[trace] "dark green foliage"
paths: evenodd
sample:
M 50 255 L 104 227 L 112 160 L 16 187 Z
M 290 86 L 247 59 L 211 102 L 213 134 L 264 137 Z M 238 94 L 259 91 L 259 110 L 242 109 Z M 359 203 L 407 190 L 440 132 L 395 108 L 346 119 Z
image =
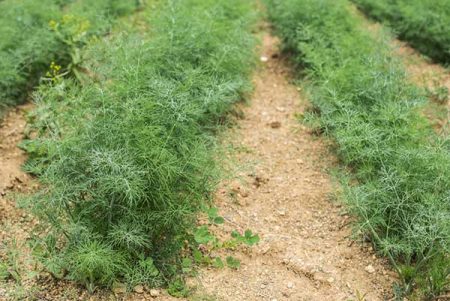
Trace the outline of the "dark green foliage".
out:
M 306 117 L 319 124 L 320 131 L 334 138 L 341 161 L 353 171 L 348 180 L 345 197 L 354 213 L 360 218 L 359 230 L 369 235 L 380 252 L 388 256 L 400 274 L 407 292 L 417 283 L 428 290 L 427 295 L 437 295 L 443 288 L 443 279 L 449 276 L 448 261 L 450 246 L 450 157 L 448 140 L 437 136 L 419 110 L 425 99 L 416 88 L 411 86 L 387 42 L 381 37 L 377 39 L 363 28 L 361 20 L 348 10 L 349 2 L 342 0 L 268 0 L 269 14 L 283 42 L 283 46 L 304 69 L 301 69 L 312 83 L 311 100 L 316 109 Z
M 181 268 L 179 256 L 188 234 L 193 232 L 198 212 L 214 187 L 216 173 L 213 159 L 214 135 L 222 118 L 250 87 L 249 76 L 254 58 L 253 50 L 254 40 L 251 30 L 254 19 L 253 5 L 237 0 L 182 0 L 166 1 L 141 13 L 143 32 L 126 33 L 119 28 L 109 37 L 93 42 L 83 51 L 84 59 L 82 66 L 90 75 L 82 85 L 70 79 L 60 79 L 42 87 L 36 95 L 37 108 L 31 119 L 39 137 L 24 144 L 32 158 L 25 168 L 38 175 L 44 187 L 30 202 L 39 216 L 49 224 L 45 241 L 49 241 L 40 253 L 46 262 L 50 257 L 54 271 L 55 261 L 61 270 L 66 270 L 70 278 L 84 283 L 92 289 L 94 285 L 111 285 L 113 281 L 125 281 L 132 285 L 143 282 L 152 285 L 164 283 Z
M 386 22 L 398 33 L 400 38 L 408 42 L 414 47 L 426 55 L 435 60 L 446 64 L 450 64 L 450 1 L 444 0 L 352 0 L 367 14 L 378 21 Z
M 0 2 L 0 9 L 1 13 L 0 26 L 0 111 L 7 106 L 25 101 L 30 89 L 37 84 L 40 78 L 49 68 L 52 61 L 64 67 L 72 62 L 71 51 L 74 46 L 78 47 L 91 36 L 105 33 L 110 27 L 113 19 L 136 8 L 136 0 L 121 1 L 115 0 L 78 1 L 66 0 L 6 0 Z M 51 29 L 57 25 L 67 35 L 61 36 Z M 70 40 L 77 37 L 76 45 L 70 45 Z

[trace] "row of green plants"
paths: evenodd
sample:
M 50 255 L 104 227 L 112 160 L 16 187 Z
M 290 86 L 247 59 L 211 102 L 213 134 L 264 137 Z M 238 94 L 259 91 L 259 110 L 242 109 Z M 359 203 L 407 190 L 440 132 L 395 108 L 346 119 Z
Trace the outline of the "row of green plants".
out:
M 117 25 L 112 34 L 89 42 L 82 51 L 83 60 L 79 68 L 84 71 L 82 78 L 62 76 L 56 69 L 50 82 L 42 84 L 34 97 L 37 107 L 30 117 L 30 139 L 22 144 L 31 157 L 24 168 L 39 177 L 41 189 L 24 203 L 40 218 L 40 227 L 33 250 L 43 265 L 54 277 L 70 279 L 86 285 L 91 291 L 100 286 L 110 287 L 117 283 L 126 283 L 131 287 L 140 284 L 155 286 L 172 284 L 171 291 L 185 291 L 181 281 L 176 276 L 190 269 L 192 252 L 196 262 L 203 259 L 196 246 L 215 240 L 206 227 L 196 228 L 198 214 L 206 209 L 218 178 L 218 170 L 214 164 L 216 138 L 235 102 L 243 98 L 252 87 L 249 78 L 254 62 L 254 36 L 255 8 L 250 1 L 230 0 L 166 0 L 153 3 L 133 17 Z M 259 239 L 247 230 L 244 236 L 234 233 L 234 241 L 252 244 Z M 236 259 L 228 257 L 225 263 L 233 268 L 239 265 Z M 221 223 L 221 217 L 213 215 L 214 223 Z M 224 264 L 219 257 L 213 261 L 219 266 Z
M 372 242 L 380 254 L 387 256 L 400 277 L 401 282 L 395 286 L 395 294 L 401 299 L 403 295 L 413 292 L 422 298 L 433 298 L 448 289 L 450 269 L 450 146 L 448 138 L 436 135 L 429 123 L 421 113 L 421 108 L 427 99 L 419 89 L 411 85 L 400 63 L 389 45 L 390 36 L 387 32 L 376 36 L 364 28 L 363 19 L 353 13 L 347 0 L 267 0 L 269 16 L 282 40 L 282 46 L 296 64 L 298 72 L 308 84 L 313 108 L 304 116 L 304 120 L 334 141 L 336 151 L 346 172 L 342 172 L 343 196 L 353 214 L 358 217 L 357 233 Z
M 362 11 L 376 20 L 381 22 L 385 22 L 392 27 L 402 40 L 406 41 L 414 47 L 424 54 L 437 61 L 446 64 L 450 64 L 450 1 L 444 0 L 433 0 L 429 1 L 417 0 L 352 0 Z
M 129 13 L 136 9 L 139 4 L 136 0 L 98 0 L 94 1 L 80 0 L 44 0 L 40 1 L 30 0 L 5 0 L 0 2 L 0 9 L 1 13 L 0 26 L 0 112 L 5 110 L 7 106 L 25 102 L 31 89 L 37 85 L 42 76 L 46 76 L 47 72 L 53 73 L 55 68 L 62 73 L 78 72 L 77 67 L 81 59 L 79 50 L 91 37 L 106 33 L 110 28 L 114 19 L 118 17 Z M 50 68 L 51 62 L 55 63 Z

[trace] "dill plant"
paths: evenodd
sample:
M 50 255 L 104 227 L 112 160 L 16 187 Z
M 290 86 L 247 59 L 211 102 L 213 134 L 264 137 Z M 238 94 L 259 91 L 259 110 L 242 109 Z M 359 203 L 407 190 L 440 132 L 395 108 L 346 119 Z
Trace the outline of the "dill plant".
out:
M 444 64 L 450 64 L 450 2 L 445 0 L 433 0 L 429 1 L 415 0 L 379 0 L 375 1 L 371 0 L 353 0 L 361 10 L 371 17 L 378 21 L 385 22 L 393 28 L 398 34 L 399 38 L 406 41 L 421 52 L 433 59 Z
M 269 16 L 282 40 L 284 50 L 290 53 L 299 70 L 310 82 L 311 101 L 315 109 L 306 116 L 307 120 L 314 121 L 323 133 L 333 138 L 341 163 L 352 171 L 343 183 L 345 200 L 355 215 L 359 217 L 358 230 L 370 237 L 380 253 L 388 256 L 402 279 L 402 290 L 407 293 L 418 287 L 424 298 L 434 297 L 447 288 L 450 271 L 450 158 L 448 138 L 438 136 L 419 111 L 426 98 L 407 79 L 405 73 L 384 36 L 375 37 L 363 28 L 362 21 L 349 11 L 349 2 L 342 0 L 267 0 Z
M 76 47 L 80 48 L 89 37 L 106 33 L 111 26 L 113 21 L 118 17 L 131 12 L 136 8 L 137 2 L 133 0 L 120 1 L 116 0 L 77 1 L 67 0 L 5 0 L 0 2 L 0 9 L 2 13 L 0 21 L 0 113 L 8 106 L 24 102 L 32 88 L 37 85 L 40 79 L 46 72 L 53 61 L 65 67 L 75 59 L 70 55 L 74 45 L 67 44 L 70 38 L 76 35 L 82 35 L 84 40 L 78 39 Z M 52 30 L 52 25 L 57 26 L 65 32 L 64 36 L 58 36 L 57 31 Z M 84 28 L 80 33 L 80 24 L 85 24 Z M 69 18 L 72 22 L 67 22 Z
M 49 85 L 43 85 L 35 96 L 37 108 L 31 119 L 38 137 L 23 144 L 32 157 L 25 168 L 38 176 L 44 188 L 29 201 L 33 209 L 43 222 L 43 233 L 36 249 L 45 267 L 57 277 L 65 276 L 86 285 L 91 291 L 96 286 L 110 286 L 115 281 L 123 281 L 132 286 L 142 282 L 151 285 L 163 285 L 180 271 L 180 254 L 195 225 L 197 214 L 213 190 L 216 177 L 213 156 L 214 134 L 219 128 L 223 118 L 250 88 L 249 76 L 254 59 L 254 38 L 251 32 L 255 18 L 252 3 L 235 0 L 185 0 L 181 1 L 164 1 L 140 13 L 142 30 L 129 32 L 120 27 L 109 37 L 92 42 L 83 52 L 85 58 L 83 66 L 95 75 L 82 84 L 72 79 L 65 79 Z

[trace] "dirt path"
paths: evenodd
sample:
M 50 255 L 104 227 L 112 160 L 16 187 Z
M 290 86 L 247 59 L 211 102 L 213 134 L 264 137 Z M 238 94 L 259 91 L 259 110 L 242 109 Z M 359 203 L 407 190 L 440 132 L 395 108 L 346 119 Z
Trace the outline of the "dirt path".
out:
M 16 146 L 23 140 L 23 134 L 26 124 L 24 112 L 30 108 L 30 105 L 24 105 L 11 110 L 0 123 L 0 232 L 0 242 L 5 241 L 4 230 L 7 224 L 14 224 L 20 220 L 22 216 L 22 212 L 15 207 L 15 202 L 8 197 L 8 192 L 17 191 L 24 191 L 31 186 L 30 178 L 21 168 L 26 159 L 26 153 Z
M 289 72 L 282 59 L 278 58 L 277 40 L 266 33 L 263 40 L 262 54 L 269 59 L 255 76 L 255 91 L 250 106 L 243 108 L 245 116 L 233 133 L 231 144 L 240 151 L 237 155 L 240 166 L 255 165 L 251 170 L 243 170 L 239 181 L 235 180 L 224 184 L 217 194 L 217 205 L 228 222 L 220 232 L 229 233 L 234 229 L 250 229 L 260 235 L 261 243 L 255 248 L 234 255 L 243 261 L 239 271 L 225 270 L 206 270 L 201 273 L 199 282 L 206 292 L 223 300 L 356 300 L 358 295 L 366 295 L 366 300 L 383 300 L 390 291 L 390 285 L 394 278 L 393 273 L 387 270 L 385 262 L 375 257 L 369 247 L 362 247 L 350 240 L 349 218 L 341 207 L 332 201 L 332 183 L 326 169 L 333 167 L 335 160 L 327 151 L 327 147 L 321 139 L 314 136 L 296 120 L 295 115 L 304 111 L 307 104 L 301 97 L 296 87 L 289 83 Z
M 23 133 L 26 123 L 24 116 L 24 110 L 28 110 L 29 106 L 19 106 L 8 113 L 0 124 L 0 164 L 1 168 L 0 177 L 0 194 L 3 196 L 8 189 L 12 189 L 17 184 L 26 181 L 27 176 L 21 169 L 21 165 L 26 161 L 26 154 L 18 148 L 17 144 L 23 140 Z
M 22 141 L 26 123 L 24 115 L 25 111 L 29 110 L 31 105 L 28 104 L 11 109 L 0 123 L 0 259 L 12 266 L 12 261 L 6 259 L 6 254 L 12 251 L 18 251 L 26 241 L 34 224 L 32 218 L 16 207 L 16 203 L 13 199 L 13 192 L 24 192 L 34 188 L 30 177 L 20 168 L 26 159 L 25 152 L 19 149 L 16 145 Z M 14 300 L 15 292 L 19 293 L 14 281 L 8 282 L 0 281 L 0 300 Z M 23 260 L 18 258 L 14 262 L 23 265 Z

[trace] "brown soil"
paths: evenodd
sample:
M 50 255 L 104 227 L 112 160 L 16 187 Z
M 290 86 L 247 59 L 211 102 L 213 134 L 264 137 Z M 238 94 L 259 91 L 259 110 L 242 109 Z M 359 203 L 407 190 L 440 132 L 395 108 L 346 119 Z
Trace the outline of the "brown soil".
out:
M 254 166 L 251 170 L 244 167 L 238 180 L 228 181 L 218 190 L 216 203 L 228 223 L 217 231 L 225 236 L 234 229 L 243 230 L 250 229 L 260 235 L 261 241 L 257 247 L 233 254 L 243 261 L 241 268 L 236 271 L 228 269 L 218 270 L 214 269 L 202 271 L 198 281 L 205 292 L 222 300 L 352 300 L 364 295 L 367 300 L 382 300 L 389 295 L 391 284 L 396 278 L 386 267 L 386 263 L 375 256 L 370 247 L 350 241 L 349 217 L 341 206 L 332 200 L 333 191 L 332 182 L 327 170 L 333 167 L 336 160 L 328 151 L 326 143 L 312 134 L 296 120 L 296 114 L 301 114 L 309 104 L 301 96 L 297 87 L 289 82 L 289 71 L 277 51 L 277 40 L 266 33 L 263 40 L 263 57 L 268 59 L 254 77 L 255 91 L 250 105 L 243 108 L 245 117 L 231 134 L 231 144 L 240 151 L 236 156 L 240 166 Z
M 6 255 L 9 251 L 21 248 L 30 234 L 33 223 L 32 219 L 21 210 L 17 208 L 14 200 L 12 200 L 14 192 L 24 192 L 34 188 L 30 177 L 20 169 L 26 158 L 25 153 L 17 147 L 17 144 L 22 141 L 26 122 L 24 117 L 25 111 L 29 109 L 31 105 L 24 105 L 11 110 L 8 113 L 0 124 L 0 260 L 6 261 Z M 0 282 L 0 300 L 8 300 L 9 292 L 15 292 L 17 288 L 12 282 Z M 23 265 L 24 261 L 22 258 L 17 261 L 18 264 Z M 9 248 L 14 245 L 18 247 Z
M 26 122 L 23 115 L 25 110 L 29 109 L 29 105 L 27 106 L 22 106 L 10 111 L 4 119 L 0 126 L 0 164 L 1 168 L 0 179 L 0 194 L 4 195 L 7 190 L 11 190 L 17 185 L 28 180 L 28 176 L 20 169 L 26 158 L 25 153 L 17 147 L 17 144 L 23 140 L 23 132 L 25 128 Z

